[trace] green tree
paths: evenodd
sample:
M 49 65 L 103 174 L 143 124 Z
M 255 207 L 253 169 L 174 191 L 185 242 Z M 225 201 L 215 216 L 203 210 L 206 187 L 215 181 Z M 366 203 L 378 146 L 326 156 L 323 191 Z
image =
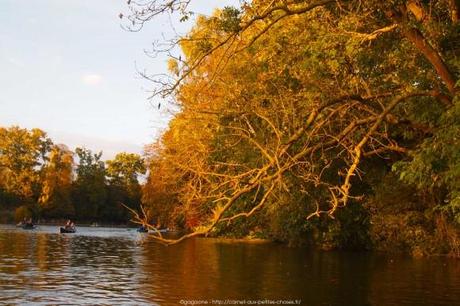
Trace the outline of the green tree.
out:
M 139 175 L 145 174 L 146 170 L 143 159 L 138 154 L 130 153 L 122 152 L 124 153 L 119 153 L 115 156 L 114 160 L 110 160 L 106 162 L 107 166 L 107 173 L 109 180 L 113 183 L 123 184 L 123 185 L 127 186 L 139 184 L 138 179 Z
M 76 148 L 75 152 L 78 159 L 78 164 L 76 170 L 77 177 L 74 183 L 72 197 L 75 208 L 76 216 L 79 220 L 92 221 L 98 219 L 99 208 L 104 204 L 107 198 L 105 173 L 105 165 L 103 161 L 101 161 L 102 152 L 95 154 L 88 149 L 84 148 Z
M 123 152 L 116 155 L 114 159 L 106 162 L 107 166 L 108 188 L 108 196 L 105 205 L 100 208 L 100 217 L 108 220 L 121 222 L 129 219 L 128 212 L 122 207 L 121 203 L 137 210 L 140 206 L 142 193 L 140 184 L 138 178 L 139 175 L 145 174 L 146 170 L 143 159 L 137 154 Z

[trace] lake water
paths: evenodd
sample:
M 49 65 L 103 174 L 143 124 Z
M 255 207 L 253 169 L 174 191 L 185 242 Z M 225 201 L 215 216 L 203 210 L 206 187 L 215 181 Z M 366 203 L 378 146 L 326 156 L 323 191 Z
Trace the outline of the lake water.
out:
M 0 226 L 0 304 L 11 305 L 70 305 L 179 305 L 199 301 L 213 305 L 236 302 L 249 304 L 274 302 L 295 303 L 301 301 L 301 305 L 460 305 L 460 261 L 446 258 L 415 259 L 403 256 L 362 253 L 330 252 L 315 252 L 300 248 L 290 248 L 276 244 L 257 244 L 231 243 L 210 239 L 197 239 L 167 247 L 154 242 L 145 234 L 138 233 L 132 229 L 96 228 L 78 228 L 77 234 L 57 234 L 58 227 L 41 226 L 29 231 L 9 226 Z

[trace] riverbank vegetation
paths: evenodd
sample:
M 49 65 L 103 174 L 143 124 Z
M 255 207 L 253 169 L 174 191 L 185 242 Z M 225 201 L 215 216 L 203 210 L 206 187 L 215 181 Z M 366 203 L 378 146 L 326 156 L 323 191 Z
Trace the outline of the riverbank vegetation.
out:
M 184 230 L 187 234 L 176 240 L 164 238 L 159 232 L 153 236 L 159 241 L 168 244 L 197 236 L 211 236 L 265 238 L 294 245 L 310 245 L 325 249 L 367 249 L 408 252 L 418 256 L 433 254 L 460 255 L 460 3 L 455 0 L 418 0 L 366 1 L 314 0 L 255 0 L 241 2 L 241 7 L 226 7 L 209 16 L 197 16 L 195 25 L 189 33 L 157 45 L 155 52 L 167 52 L 170 75 L 143 76 L 153 81 L 153 95 L 170 99 L 174 116 L 163 136 L 146 148 L 145 167 L 140 156 L 123 154 L 104 164 L 100 155 L 81 148 L 72 153 L 62 146 L 54 145 L 41 130 L 24 130 L 16 127 L 0 129 L 1 203 L 17 207 L 17 215 L 37 212 L 47 217 L 66 215 L 88 220 L 126 220 L 128 212 L 115 203 L 123 202 L 135 212 L 134 220 L 145 225 L 155 219 L 155 227 L 168 226 Z M 122 15 L 135 31 L 158 15 L 171 12 L 185 22 L 195 15 L 189 9 L 190 0 L 149 0 L 140 2 L 128 1 L 131 15 Z M 137 175 L 145 172 L 149 173 L 144 185 L 139 185 Z M 163 102 L 160 108 L 169 107 Z
M 241 2 L 241 8 L 226 7 L 209 16 L 197 16 L 195 27 L 187 34 L 159 45 L 158 52 L 165 51 L 170 55 L 168 76 L 144 76 L 153 81 L 154 95 L 172 98 L 176 115 L 160 140 L 151 146 L 148 161 L 150 170 L 143 197 L 145 204 L 165 223 L 172 223 L 188 229 L 186 237 L 213 235 L 265 237 L 294 244 L 308 244 L 328 248 L 402 250 L 418 255 L 439 253 L 460 256 L 460 118 L 459 80 L 460 70 L 460 39 L 459 2 L 454 0 L 421 1 L 255 0 Z M 195 15 L 188 8 L 191 1 L 150 1 L 131 3 L 129 21 L 135 31 L 160 14 L 176 11 L 184 21 Z M 168 244 L 177 242 L 159 236 L 158 240 Z
M 134 209 L 139 209 L 141 197 L 141 187 L 138 181 L 138 175 L 145 174 L 146 170 L 143 160 L 139 155 L 128 153 L 118 153 L 115 158 L 104 163 L 101 159 L 102 153 L 94 153 L 84 148 L 76 148 L 75 152 L 70 151 L 68 147 L 62 144 L 54 144 L 44 131 L 37 129 L 28 130 L 15 126 L 10 127 L 0 127 L 0 207 L 1 215 L 0 222 L 22 221 L 24 217 L 36 220 L 49 221 L 67 219 L 77 219 L 80 223 L 100 222 L 114 224 L 127 223 L 130 218 L 129 214 L 120 202 Z

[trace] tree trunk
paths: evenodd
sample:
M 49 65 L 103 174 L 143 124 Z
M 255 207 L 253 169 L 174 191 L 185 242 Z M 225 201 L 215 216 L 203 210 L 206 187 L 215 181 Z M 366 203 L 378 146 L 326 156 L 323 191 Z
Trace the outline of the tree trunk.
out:
M 454 77 L 440 56 L 437 52 L 429 43 L 418 29 L 414 28 L 404 28 L 403 26 L 402 31 L 404 36 L 415 45 L 415 46 L 425 57 L 433 66 L 441 79 L 442 79 L 451 94 L 454 95 L 455 93 L 455 86 L 456 82 Z
M 406 14 L 405 7 L 403 7 L 403 12 L 392 10 L 386 12 L 387 17 L 391 19 L 394 22 L 399 24 L 403 35 L 417 48 L 432 65 L 436 71 L 439 77 L 442 79 L 451 95 L 455 95 L 455 87 L 456 81 L 453 75 L 449 70 L 447 66 L 439 54 L 430 44 L 421 32 L 416 28 L 410 26 L 406 24 L 405 19 L 407 18 Z M 459 0 L 452 0 L 457 1 Z

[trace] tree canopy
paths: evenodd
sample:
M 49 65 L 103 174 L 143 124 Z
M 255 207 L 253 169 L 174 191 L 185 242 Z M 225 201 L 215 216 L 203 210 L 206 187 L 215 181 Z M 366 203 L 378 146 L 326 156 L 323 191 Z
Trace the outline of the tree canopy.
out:
M 29 198 L 33 196 L 35 189 L 40 178 L 40 169 L 48 160 L 47 155 L 51 148 L 52 143 L 44 131 L 37 129 L 28 130 L 15 126 L 8 128 L 0 127 L 0 186 L 5 191 L 24 198 Z
M 458 110 L 459 105 L 458 82 L 460 71 L 460 31 L 458 1 L 443 0 L 433 1 L 280 1 L 256 0 L 243 3 L 240 8 L 229 7 L 216 11 L 211 17 L 199 16 L 191 33 L 172 41 L 181 47 L 181 55 L 173 56 L 169 48 L 171 75 L 166 79 L 153 77 L 155 94 L 173 97 L 180 109 L 150 158 L 151 172 L 146 188 L 171 185 L 171 221 L 180 219 L 191 232 L 178 240 L 242 226 L 242 219 L 252 216 L 246 223 L 253 228 L 264 227 L 268 232 L 287 224 L 301 231 L 316 223 L 315 217 L 325 215 L 333 219 L 359 207 L 368 208 L 385 176 L 396 176 L 402 185 L 413 186 L 418 194 L 432 194 L 420 210 L 445 212 L 444 216 L 451 220 L 458 219 Z M 178 10 L 184 16 L 192 16 L 188 8 L 189 1 L 149 1 L 131 4 L 133 24 L 139 26 L 165 11 Z M 335 220 L 334 226 L 345 226 L 346 220 Z M 159 236 L 158 240 L 167 243 L 177 243 Z M 155 168 L 168 175 L 156 176 Z

